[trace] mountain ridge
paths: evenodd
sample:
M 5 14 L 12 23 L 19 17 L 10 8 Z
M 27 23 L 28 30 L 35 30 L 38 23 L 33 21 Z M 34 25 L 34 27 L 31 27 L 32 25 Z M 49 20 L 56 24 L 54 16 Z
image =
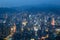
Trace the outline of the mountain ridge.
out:
M 47 12 L 51 12 L 49 11 L 59 14 L 60 12 L 60 6 L 50 5 L 48 5 L 44 6 L 46 5 L 41 6 L 37 5 L 39 6 L 27 6 L 15 7 L 7 8 L 9 7 L 0 7 L 0 14 L 9 13 L 17 13 L 23 11 L 38 11 Z

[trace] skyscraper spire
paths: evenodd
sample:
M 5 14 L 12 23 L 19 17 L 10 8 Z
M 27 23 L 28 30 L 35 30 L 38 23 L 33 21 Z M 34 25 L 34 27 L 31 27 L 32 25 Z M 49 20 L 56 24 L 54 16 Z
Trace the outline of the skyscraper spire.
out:
M 53 17 L 52 19 L 51 24 L 53 27 L 55 25 L 55 21 Z

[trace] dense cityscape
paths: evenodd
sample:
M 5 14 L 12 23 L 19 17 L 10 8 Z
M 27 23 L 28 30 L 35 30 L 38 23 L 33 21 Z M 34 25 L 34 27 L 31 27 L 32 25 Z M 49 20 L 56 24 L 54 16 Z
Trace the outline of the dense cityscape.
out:
M 37 11 L 39 12 L 35 12 L 21 11 L 23 12 L 9 14 L 8 13 L 0 14 L 0 40 L 59 40 L 60 36 L 60 15 L 56 14 L 53 12 L 47 12 L 49 13 L 45 12 L 43 12 Z M 35 13 L 35 14 L 34 15 L 34 13 Z

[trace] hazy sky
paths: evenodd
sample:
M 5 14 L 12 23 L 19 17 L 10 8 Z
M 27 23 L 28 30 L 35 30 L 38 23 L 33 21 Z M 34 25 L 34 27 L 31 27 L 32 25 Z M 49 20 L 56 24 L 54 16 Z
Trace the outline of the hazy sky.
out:
M 60 5 L 60 0 L 0 0 L 0 7 L 15 7 L 27 5 L 36 5 L 47 4 Z

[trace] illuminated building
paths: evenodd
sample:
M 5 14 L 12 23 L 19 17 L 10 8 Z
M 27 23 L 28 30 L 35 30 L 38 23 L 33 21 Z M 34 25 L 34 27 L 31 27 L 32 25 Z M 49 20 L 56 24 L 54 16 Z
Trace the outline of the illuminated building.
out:
M 14 24 L 11 28 L 11 33 L 15 33 L 16 31 L 16 27 L 15 22 Z
M 36 39 L 32 39 L 30 40 L 34 40 Z
M 52 19 L 51 24 L 53 27 L 55 25 L 55 21 L 53 17 Z
M 26 24 L 28 23 L 25 18 L 22 22 L 22 25 L 25 26 L 26 26 Z

